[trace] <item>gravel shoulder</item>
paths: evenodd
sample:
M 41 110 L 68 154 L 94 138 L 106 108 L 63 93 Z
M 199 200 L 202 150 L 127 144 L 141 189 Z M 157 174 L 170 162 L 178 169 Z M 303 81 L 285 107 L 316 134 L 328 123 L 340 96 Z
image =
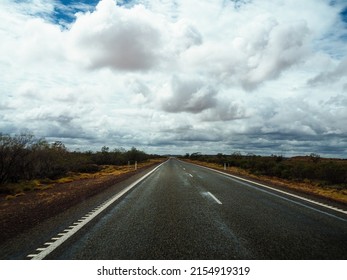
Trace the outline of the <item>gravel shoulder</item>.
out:
M 143 167 L 139 168 L 135 171 L 130 171 L 126 173 L 118 175 L 110 175 L 97 178 L 83 179 L 67 183 L 54 184 L 51 188 L 44 190 L 39 190 L 28 192 L 23 195 L 6 201 L 6 195 L 0 195 L 0 223 L 1 227 L 0 236 L 1 243 L 41 223 L 45 220 L 60 213 L 77 204 L 103 191 L 108 188 L 133 176 L 159 163 L 151 163 Z

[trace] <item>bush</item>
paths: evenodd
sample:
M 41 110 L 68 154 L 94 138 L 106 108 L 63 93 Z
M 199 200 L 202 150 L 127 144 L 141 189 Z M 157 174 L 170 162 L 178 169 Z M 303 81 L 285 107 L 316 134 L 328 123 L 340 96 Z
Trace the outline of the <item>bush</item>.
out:
M 140 162 L 148 160 L 151 156 L 142 151 L 138 150 L 134 147 L 128 151 L 121 149 L 115 149 L 112 151 L 106 146 L 102 147 L 101 151 L 96 153 L 90 152 L 69 152 L 62 142 L 58 141 L 50 144 L 44 139 L 38 139 L 30 134 L 22 134 L 13 136 L 0 134 L 0 192 L 7 192 L 6 184 L 17 183 L 24 180 L 41 179 L 49 179 L 49 180 L 61 178 L 69 172 L 78 172 L 93 173 L 99 171 L 101 167 L 98 165 L 126 165 L 128 161 L 133 162 L 135 161 Z
M 202 161 L 216 163 L 222 166 L 226 163 L 232 166 L 248 170 L 250 172 L 256 175 L 263 175 L 270 176 L 297 181 L 317 181 L 329 185 L 339 185 L 344 188 L 347 188 L 347 161 L 343 160 L 322 159 L 318 154 L 311 154 L 310 156 L 294 158 L 285 158 L 282 156 L 273 155 L 269 157 L 258 156 L 250 154 L 246 155 L 242 155 L 239 153 L 235 153 L 229 156 L 221 154 L 213 155 L 201 155 L 201 153 L 190 154 L 189 158 Z M 187 153 L 185 157 L 189 157 Z

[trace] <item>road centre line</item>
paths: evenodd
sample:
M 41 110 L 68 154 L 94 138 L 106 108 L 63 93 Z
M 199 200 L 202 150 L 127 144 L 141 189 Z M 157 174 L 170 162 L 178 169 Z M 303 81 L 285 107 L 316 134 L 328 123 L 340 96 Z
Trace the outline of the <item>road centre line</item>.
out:
M 207 194 L 209 194 L 218 204 L 222 204 L 223 203 L 212 194 L 213 193 L 207 192 Z
M 225 176 L 233 178 L 238 180 L 241 181 L 247 182 L 276 192 L 305 201 L 325 208 L 336 211 L 340 213 L 347 214 L 347 211 L 338 208 L 325 204 L 306 198 L 284 191 L 275 188 L 259 183 L 233 175 L 217 170 L 207 167 L 199 165 L 193 163 L 189 163 L 199 167 L 207 169 L 221 174 Z M 275 194 L 270 192 L 266 192 L 268 193 L 286 200 L 291 201 L 295 203 L 317 211 L 332 216 L 341 220 L 347 221 L 347 220 L 320 210 L 313 208 L 301 203 L 299 203 L 293 200 L 287 199 L 284 197 Z M 253 186 L 253 188 L 260 190 L 262 189 L 260 189 Z
M 82 220 L 80 219 L 81 222 L 76 225 L 76 223 L 72 223 L 76 226 L 67 232 L 63 234 L 59 233 L 58 236 L 62 236 L 54 242 L 43 250 L 41 248 L 35 249 L 41 253 L 35 254 L 31 254 L 27 256 L 33 260 L 42 260 L 61 245 L 68 239 L 76 233 L 83 227 L 91 221 L 102 212 L 129 191 L 141 182 L 146 178 L 157 170 L 164 164 L 168 161 L 165 161 L 143 176 L 115 195 L 107 201 L 101 204 L 103 206 L 91 214 Z M 53 237 L 52 240 L 56 240 Z

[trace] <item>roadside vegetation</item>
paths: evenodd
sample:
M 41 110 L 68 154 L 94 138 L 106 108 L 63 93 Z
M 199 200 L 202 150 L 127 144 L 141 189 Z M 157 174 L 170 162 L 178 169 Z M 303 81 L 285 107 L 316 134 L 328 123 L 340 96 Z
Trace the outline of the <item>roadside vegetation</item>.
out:
M 23 134 L 12 136 L 0 133 L 0 193 L 16 196 L 23 195 L 25 191 L 48 188 L 53 183 L 59 183 L 70 182 L 74 180 L 99 176 L 112 175 L 123 173 L 129 171 L 131 165 L 133 170 L 135 162 L 140 166 L 142 163 L 149 162 L 161 156 L 155 155 L 149 155 L 144 152 L 139 150 L 134 147 L 129 150 L 121 149 L 111 149 L 106 146 L 102 147 L 100 151 L 94 152 L 90 151 L 86 152 L 69 151 L 62 142 L 58 141 L 53 143 L 49 143 L 44 139 L 36 137 L 30 134 Z
M 182 158 L 201 164 L 215 168 L 228 171 L 235 174 L 247 176 L 261 180 L 265 180 L 275 184 L 291 188 L 308 193 L 311 193 L 330 198 L 342 202 L 347 203 L 347 160 L 341 159 L 322 158 L 317 154 L 312 154 L 305 156 L 287 158 L 282 156 L 275 155 L 267 156 L 260 156 L 251 154 L 243 155 L 237 152 L 230 155 L 221 154 L 213 155 L 204 155 L 200 153 L 187 154 Z

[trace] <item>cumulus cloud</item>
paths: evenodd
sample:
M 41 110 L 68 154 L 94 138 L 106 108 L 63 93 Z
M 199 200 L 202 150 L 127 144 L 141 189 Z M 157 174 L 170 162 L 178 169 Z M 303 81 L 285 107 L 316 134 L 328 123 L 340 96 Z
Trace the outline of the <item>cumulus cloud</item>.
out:
M 342 79 L 343 78 L 347 78 L 347 57 L 346 57 L 340 61 L 332 70 L 329 70 L 322 72 L 315 77 L 311 79 L 308 80 L 308 84 L 313 86 L 321 84 L 333 83 Z
M 238 119 L 242 119 L 247 117 L 247 114 L 245 108 L 241 105 L 234 102 L 219 100 L 215 107 L 209 109 L 202 114 L 202 120 L 211 122 L 218 121 L 230 121 Z
M 188 112 L 196 114 L 213 107 L 216 105 L 216 97 L 217 92 L 212 86 L 206 85 L 201 80 L 195 79 L 186 79 L 175 76 L 171 79 L 171 84 L 162 90 L 166 90 L 161 97 L 160 102 L 161 107 L 164 111 L 172 113 L 179 112 Z
M 210 75 L 219 76 L 220 79 L 228 79 L 243 86 L 247 90 L 252 90 L 262 83 L 279 77 L 281 73 L 302 60 L 308 53 L 308 41 L 309 29 L 304 21 L 289 23 L 291 24 L 280 24 L 273 18 L 259 16 L 240 29 L 234 37 L 228 38 L 227 42 L 216 42 L 204 44 L 188 51 L 182 54 L 182 60 L 190 62 L 193 68 L 198 68 L 206 72 Z
M 204 152 L 230 152 L 236 149 L 253 152 L 272 153 L 283 149 L 304 152 L 310 150 L 310 140 L 314 152 L 324 151 L 328 154 L 341 153 L 346 137 L 346 90 L 347 60 L 345 23 L 341 15 L 345 5 L 343 1 L 274 1 L 262 0 L 204 1 L 196 0 L 154 1 L 142 0 L 124 1 L 100 0 L 96 6 L 86 5 L 82 0 L 66 6 L 59 1 L 38 0 L 22 1 L 0 1 L 0 67 L 1 77 L 0 127 L 2 132 L 15 133 L 27 128 L 39 136 L 45 136 L 52 140 L 64 139 L 73 147 L 97 148 L 106 144 L 127 147 L 134 145 L 155 152 L 193 152 L 189 149 Z
M 265 35 L 266 39 L 262 42 L 256 42 L 259 44 L 257 49 L 258 53 L 248 58 L 248 63 L 249 70 L 243 82 L 243 86 L 247 89 L 251 89 L 264 81 L 277 78 L 281 73 L 293 65 L 297 64 L 308 52 L 307 38 L 309 31 L 304 21 L 287 25 L 275 26 L 269 33 Z
M 101 0 L 96 7 L 94 11 L 90 12 L 77 14 L 77 19 L 71 26 L 66 35 L 72 46 L 69 50 L 70 58 L 78 62 L 91 69 L 106 68 L 122 71 L 141 71 L 156 70 L 169 67 L 175 64 L 174 56 L 194 46 L 202 43 L 202 36 L 194 25 L 188 20 L 184 19 L 172 22 L 141 4 L 134 5 L 128 8 L 117 5 L 114 0 Z
M 135 6 L 130 9 L 117 6 L 113 0 L 101 0 L 93 13 L 79 14 L 68 35 L 76 44 L 79 52 L 78 57 L 81 61 L 86 61 L 89 68 L 96 68 L 109 67 L 118 70 L 128 70 L 132 71 L 149 69 L 156 65 L 161 55 L 161 36 L 160 31 L 153 23 L 153 17 L 157 17 L 142 6 Z

